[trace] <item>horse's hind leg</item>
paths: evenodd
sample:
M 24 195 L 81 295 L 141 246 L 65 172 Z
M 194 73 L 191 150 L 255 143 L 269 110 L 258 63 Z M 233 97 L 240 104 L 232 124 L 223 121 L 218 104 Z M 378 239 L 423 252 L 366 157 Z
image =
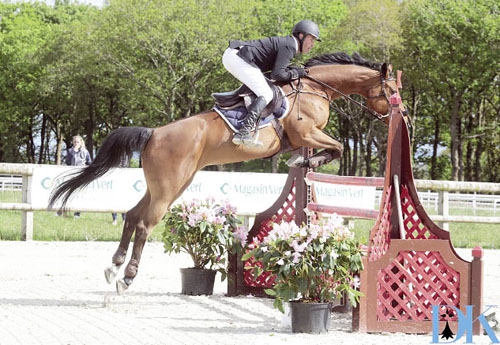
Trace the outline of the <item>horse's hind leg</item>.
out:
M 117 293 L 122 294 L 132 283 L 137 274 L 142 253 L 145 243 L 154 227 L 158 224 L 168 208 L 168 202 L 157 203 L 153 206 L 151 202 L 148 209 L 144 209 L 143 219 L 138 222 L 136 228 L 132 254 L 128 264 L 127 265 L 124 272 L 124 278 L 117 280 L 116 285 Z
M 125 261 L 129 245 L 133 234 L 138 225 L 140 219 L 142 219 L 141 215 L 145 214 L 147 205 L 149 206 L 150 196 L 148 191 L 136 206 L 127 212 L 123 228 L 121 239 L 118 247 L 112 258 L 112 265 L 104 270 L 106 280 L 109 284 L 113 282 L 120 268 Z

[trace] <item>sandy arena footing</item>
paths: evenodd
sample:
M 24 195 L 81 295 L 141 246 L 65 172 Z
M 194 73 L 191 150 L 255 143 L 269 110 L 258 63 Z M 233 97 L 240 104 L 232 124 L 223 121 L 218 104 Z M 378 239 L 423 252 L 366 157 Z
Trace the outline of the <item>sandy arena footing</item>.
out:
M 103 242 L 0 242 L 0 345 L 58 344 L 65 345 L 93 345 L 224 344 L 233 345 L 240 342 L 246 344 L 338 344 L 426 345 L 432 342 L 432 335 L 382 334 L 363 334 L 351 332 L 350 314 L 334 314 L 330 332 L 319 335 L 293 334 L 283 320 L 283 315 L 272 307 L 272 300 L 250 296 L 226 297 L 226 281 L 221 282 L 218 274 L 213 296 L 185 296 L 180 294 L 180 268 L 190 266 L 190 258 L 182 254 L 169 256 L 163 252 L 162 243 L 147 243 L 144 252 L 138 276 L 125 295 L 117 297 L 114 284 L 109 286 L 105 281 L 103 271 L 111 262 L 111 257 L 117 247 L 117 243 Z M 500 305 L 500 250 L 486 250 L 485 255 L 485 284 L 484 299 L 485 305 Z M 491 339 L 485 335 L 473 337 L 474 344 L 491 344 Z M 471 249 L 458 249 L 464 259 L 471 260 Z M 464 337 L 455 343 L 462 344 L 466 342 Z M 498 316 L 500 307 L 495 307 Z

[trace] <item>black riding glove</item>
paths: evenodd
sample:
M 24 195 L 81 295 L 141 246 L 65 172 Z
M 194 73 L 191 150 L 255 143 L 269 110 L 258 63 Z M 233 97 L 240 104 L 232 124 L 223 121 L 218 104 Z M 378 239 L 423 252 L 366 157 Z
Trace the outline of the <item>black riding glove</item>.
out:
M 307 75 L 308 73 L 307 69 L 302 68 L 298 67 L 294 67 L 290 69 L 291 75 L 291 80 L 298 79 L 296 78 L 301 78 Z

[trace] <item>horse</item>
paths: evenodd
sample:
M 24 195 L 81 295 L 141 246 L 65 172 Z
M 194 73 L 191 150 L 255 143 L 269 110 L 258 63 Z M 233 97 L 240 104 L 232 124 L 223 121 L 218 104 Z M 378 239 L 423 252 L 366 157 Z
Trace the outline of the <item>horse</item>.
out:
M 233 132 L 219 114 L 211 110 L 172 122 L 157 128 L 133 127 L 123 127 L 112 130 L 104 140 L 94 160 L 89 166 L 70 174 L 65 181 L 55 187 L 49 198 L 49 210 L 60 200 L 62 210 L 66 210 L 71 195 L 120 164 L 121 156 L 141 152 L 141 162 L 147 188 L 141 200 L 127 212 L 119 245 L 112 258 L 112 265 L 104 270 L 108 283 L 112 283 L 125 262 L 131 239 L 135 231 L 132 253 L 121 279 L 116 279 L 116 290 L 119 295 L 129 288 L 137 274 L 144 246 L 152 230 L 162 219 L 171 205 L 191 183 L 197 171 L 210 165 L 231 163 L 263 158 L 302 147 L 324 149 L 308 159 L 295 155 L 287 162 L 291 166 L 317 166 L 342 156 L 343 145 L 322 130 L 328 123 L 330 102 L 340 97 L 348 97 L 352 94 L 359 94 L 365 99 L 367 110 L 388 124 L 390 109 L 389 97 L 398 92 L 396 80 L 392 75 L 392 66 L 386 63 L 376 63 L 366 60 L 357 54 L 333 53 L 311 58 L 304 64 L 308 71 L 308 76 L 281 85 L 290 106 L 289 114 L 280 121 L 287 140 L 281 140 L 275 129 L 271 126 L 260 129 L 259 136 L 263 146 L 236 146 L 231 141 Z M 400 111 L 405 111 L 404 106 L 400 106 Z

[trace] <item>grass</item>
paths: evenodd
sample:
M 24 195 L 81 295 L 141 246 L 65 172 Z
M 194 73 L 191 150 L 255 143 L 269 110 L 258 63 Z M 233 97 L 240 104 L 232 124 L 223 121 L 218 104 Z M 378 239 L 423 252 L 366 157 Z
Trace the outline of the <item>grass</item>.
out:
M 473 248 L 476 246 L 480 246 L 484 249 L 500 249 L 500 238 L 499 234 L 500 228 L 500 224 L 483 224 L 461 223 L 449 223 L 450 237 L 455 248 Z M 375 225 L 375 220 L 355 220 L 355 225 L 353 230 L 361 243 L 368 244 L 371 228 Z
M 122 223 L 120 214 L 118 214 L 118 225 L 112 225 L 112 218 L 110 213 L 100 213 L 82 212 L 79 219 L 75 219 L 72 213 L 57 217 L 55 212 L 41 211 L 35 211 L 33 217 L 33 240 L 40 241 L 119 241 L 123 223 Z M 16 241 L 21 239 L 21 211 L 12 211 L 0 210 L 0 240 L 11 240 Z M 21 197 L 19 192 L 0 192 L 0 202 L 21 202 Z M 154 241 L 161 240 L 161 234 L 162 222 L 153 230 L 150 240 Z
M 72 214 L 57 217 L 54 212 L 35 211 L 33 222 L 33 239 L 39 241 L 119 241 L 121 235 L 122 225 L 120 215 L 118 225 L 112 225 L 111 213 L 94 213 L 82 212 L 80 219 L 74 219 Z M 499 224 L 453 223 L 449 224 L 451 238 L 453 245 L 458 248 L 472 248 L 479 245 L 485 249 L 500 249 Z M 21 218 L 21 211 L 10 211 L 0 210 L 0 240 L 20 240 Z M 370 231 L 375 222 L 374 220 L 354 220 L 354 232 L 361 243 L 368 244 Z M 20 192 L 0 192 L 0 202 L 21 202 Z M 164 225 L 160 222 L 153 231 L 150 238 L 151 241 L 161 241 L 161 233 Z M 455 209 L 450 211 L 451 215 L 473 215 L 472 210 Z M 493 216 L 492 212 L 478 211 L 476 216 Z M 431 210 L 426 210 L 431 214 L 436 213 Z

